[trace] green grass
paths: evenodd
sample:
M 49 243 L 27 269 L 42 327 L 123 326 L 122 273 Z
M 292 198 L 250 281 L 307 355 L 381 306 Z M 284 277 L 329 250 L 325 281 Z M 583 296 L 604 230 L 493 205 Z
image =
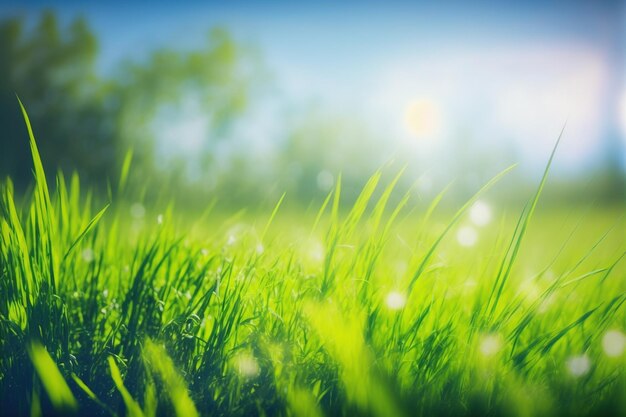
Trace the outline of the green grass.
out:
M 373 175 L 352 207 L 342 207 L 340 182 L 315 214 L 290 213 L 278 202 L 271 214 L 225 216 L 209 211 L 196 221 L 180 221 L 172 207 L 161 212 L 130 205 L 136 198 L 124 186 L 133 169 L 128 156 L 118 190 L 110 192 L 110 204 L 97 205 L 97 197 L 81 189 L 78 177 L 58 175 L 54 193 L 50 192 L 27 116 L 24 112 L 31 138 L 35 184 L 32 195 L 17 202 L 9 179 L 2 184 L 0 230 L 0 414 L 5 415 L 225 416 L 274 415 L 313 416 L 509 415 L 516 416 L 577 415 L 626 415 L 626 353 L 618 348 L 626 326 L 625 220 L 619 211 L 604 209 L 542 211 L 539 202 L 548 171 L 524 208 L 498 216 L 493 224 L 481 229 L 477 245 L 467 248 L 456 243 L 456 231 L 467 222 L 467 211 L 495 182 L 506 183 L 506 174 L 499 175 L 456 212 L 444 217 L 439 206 L 445 191 L 424 207 L 415 201 L 413 190 L 401 195 L 393 191 L 398 177 L 383 183 L 381 172 Z

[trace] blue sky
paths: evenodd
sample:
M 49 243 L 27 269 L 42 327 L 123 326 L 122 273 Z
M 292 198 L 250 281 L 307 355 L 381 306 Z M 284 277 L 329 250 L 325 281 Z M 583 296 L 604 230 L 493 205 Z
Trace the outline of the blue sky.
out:
M 239 41 L 258 46 L 285 95 L 295 101 L 316 100 L 329 109 L 366 119 L 383 139 L 427 159 L 435 159 L 459 144 L 452 138 L 461 131 L 468 133 L 469 149 L 483 149 L 510 142 L 522 160 L 533 170 L 542 163 L 566 119 L 568 123 L 561 167 L 566 171 L 580 171 L 599 163 L 608 132 L 626 132 L 626 95 L 624 85 L 624 6 L 617 1 L 444 2 L 331 2 L 299 3 L 278 1 L 188 2 L 183 5 L 171 2 L 137 3 L 119 2 L 38 1 L 2 5 L 2 14 L 17 13 L 35 16 L 42 9 L 53 8 L 65 19 L 84 14 L 100 38 L 99 69 L 109 73 L 123 58 L 139 59 L 150 50 L 161 46 L 193 47 L 201 44 L 209 27 L 225 26 Z M 438 121 L 436 126 L 423 126 L 423 117 Z

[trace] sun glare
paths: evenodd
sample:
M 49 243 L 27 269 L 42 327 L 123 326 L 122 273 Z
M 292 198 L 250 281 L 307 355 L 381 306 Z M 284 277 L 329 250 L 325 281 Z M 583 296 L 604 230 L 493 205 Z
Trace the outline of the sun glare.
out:
M 410 102 L 406 107 L 404 117 L 405 126 L 410 134 L 417 138 L 431 138 L 438 133 L 441 125 L 441 115 L 439 107 L 431 100 L 427 99 L 418 99 Z
M 591 366 L 591 362 L 589 358 L 586 354 L 570 357 L 566 362 L 567 369 L 571 375 L 575 377 L 579 377 L 584 375 L 589 372 Z
M 202 115 L 196 116 L 173 121 L 172 124 L 164 128 L 160 134 L 161 139 L 175 145 L 182 153 L 192 155 L 201 150 L 205 139 L 208 133 L 208 122 L 206 117 Z
M 482 355 L 487 356 L 492 356 L 498 353 L 502 346 L 502 341 L 500 336 L 495 334 L 488 334 L 483 336 L 480 342 L 480 351 Z
M 471 207 L 469 215 L 472 222 L 477 226 L 485 226 L 491 221 L 492 215 L 491 207 L 486 203 L 479 200 Z
M 475 245 L 478 239 L 478 235 L 475 229 L 469 226 L 464 226 L 459 229 L 457 233 L 457 240 L 460 245 L 466 247 L 470 247 Z
M 242 352 L 235 356 L 232 361 L 235 370 L 241 377 L 246 378 L 253 378 L 259 375 L 260 370 L 259 365 L 255 357 L 250 353 L 246 352 Z
M 156 151 L 158 161 L 166 165 L 173 159 L 182 158 L 186 160 L 186 173 L 192 178 L 199 174 L 199 162 L 209 136 L 211 125 L 211 118 L 203 108 L 198 98 L 190 95 L 177 105 L 164 105 L 157 111 L 151 124 L 151 128 L 155 138 Z
M 145 215 L 145 211 L 146 213 L 145 207 L 140 203 L 137 202 L 132 204 L 130 208 L 130 212 L 131 216 L 135 219 L 142 219 Z
M 391 291 L 387 296 L 385 301 L 387 306 L 390 310 L 399 310 L 404 307 L 406 303 L 406 299 L 405 295 L 397 291 Z
M 621 332 L 617 330 L 611 330 L 607 331 L 603 337 L 602 342 L 603 349 L 606 355 L 610 357 L 620 357 L 626 348 L 626 336 Z

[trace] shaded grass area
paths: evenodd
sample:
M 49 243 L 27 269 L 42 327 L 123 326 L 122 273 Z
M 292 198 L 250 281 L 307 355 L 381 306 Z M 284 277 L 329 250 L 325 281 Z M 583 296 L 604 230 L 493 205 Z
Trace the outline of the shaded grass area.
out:
M 412 192 L 391 198 L 398 177 L 382 184 L 380 172 L 371 178 L 352 207 L 341 210 L 339 181 L 316 215 L 281 218 L 280 203 L 264 218 L 240 215 L 219 222 L 211 212 L 184 228 L 176 227 L 176 211 L 169 209 L 160 214 L 135 204 L 129 207 L 123 184 L 130 169 L 127 163 L 110 205 L 97 206 L 88 191 L 81 190 L 78 177 L 57 176 L 55 193 L 51 195 L 29 124 L 36 185 L 31 197 L 17 204 L 9 179 L 2 184 L 0 231 L 0 392 L 3 415 L 116 415 L 120 416 L 267 415 L 321 416 L 342 415 L 393 416 L 430 415 L 617 415 L 626 413 L 626 384 L 624 344 L 626 285 L 624 220 L 619 213 L 592 209 L 564 217 L 561 211 L 533 216 L 547 175 L 520 214 L 498 215 L 495 223 L 481 230 L 477 244 L 467 247 L 458 244 L 456 233 L 467 221 L 467 212 L 505 173 L 501 174 L 457 211 L 444 219 L 437 211 L 445 191 L 424 208 L 415 209 Z

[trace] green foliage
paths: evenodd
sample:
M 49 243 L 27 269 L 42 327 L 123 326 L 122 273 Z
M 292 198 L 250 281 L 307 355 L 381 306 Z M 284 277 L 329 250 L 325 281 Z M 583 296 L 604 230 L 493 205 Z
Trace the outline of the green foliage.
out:
M 184 381 L 177 371 L 173 362 L 164 349 L 151 341 L 147 340 L 143 350 L 145 358 L 148 363 L 149 367 L 160 379 L 172 403 L 175 415 L 179 417 L 196 417 L 199 415 L 194 404 L 187 391 L 187 387 Z
M 46 350 L 43 346 L 36 344 L 31 344 L 29 351 L 30 356 L 37 374 L 41 380 L 48 396 L 55 409 L 67 412 L 75 411 L 78 405 L 73 394 L 59 370 Z
M 426 208 L 416 203 L 412 191 L 393 199 L 400 173 L 385 185 L 381 171 L 374 174 L 349 209 L 341 211 L 342 180 L 338 181 L 316 215 L 286 212 L 284 195 L 258 226 L 242 223 L 255 220 L 240 213 L 223 220 L 213 211 L 193 226 L 181 225 L 173 210 L 144 212 L 137 197 L 129 200 L 130 190 L 110 193 L 111 205 L 100 204 L 80 186 L 78 175 L 68 181 L 59 173 L 55 192 L 49 190 L 35 140 L 30 129 L 35 183 L 32 195 L 18 202 L 9 179 L 0 191 L 0 399 L 3 414 L 16 415 L 52 415 L 74 411 L 80 415 L 146 416 L 177 415 L 247 416 L 292 415 L 296 416 L 351 415 L 385 416 L 434 415 L 617 415 L 626 413 L 624 355 L 605 349 L 608 334 L 618 347 L 626 325 L 623 308 L 626 301 L 624 219 L 614 213 L 590 210 L 581 217 L 579 229 L 562 239 L 563 213 L 542 213 L 538 201 L 546 176 L 520 216 L 481 231 L 481 240 L 473 249 L 458 246 L 451 235 L 466 220 L 468 208 L 496 181 L 507 181 L 499 174 L 444 223 L 438 209 L 445 190 Z
M 4 132 L 0 139 L 3 151 L 0 155 L 0 176 L 10 175 L 22 191 L 29 181 L 29 151 L 24 140 L 24 127 L 15 111 L 15 93 L 29 104 L 33 125 L 47 133 L 39 144 L 46 157 L 48 171 L 79 172 L 83 180 L 104 190 L 109 180 L 125 186 L 130 159 L 125 158 L 127 149 L 134 148 L 134 170 L 147 176 L 161 173 L 163 177 L 155 178 L 154 183 L 166 180 L 185 184 L 181 170 L 169 170 L 167 177 L 158 168 L 163 162 L 156 160 L 153 122 L 161 116 L 160 111 L 176 109 L 191 97 L 198 102 L 198 111 L 211 116 L 210 137 L 222 137 L 230 125 L 246 108 L 253 86 L 262 84 L 260 66 L 251 52 L 236 43 L 224 30 L 213 30 L 202 47 L 190 51 L 162 48 L 150 53 L 146 60 L 125 62 L 111 77 L 98 74 L 95 67 L 98 50 L 97 40 L 85 20 L 77 19 L 66 27 L 62 27 L 54 13 L 46 12 L 34 28 L 29 30 L 26 20 L 19 18 L 0 19 L 0 122 Z M 195 155 L 206 166 L 214 162 L 214 143 L 206 143 Z
M 29 29 L 26 21 L 18 18 L 0 20 L 0 123 L 3 127 L 3 134 L 0 140 L 3 151 L 0 157 L 0 176 L 11 175 L 21 188 L 30 180 L 28 170 L 30 154 L 24 136 L 24 126 L 16 111 L 15 93 L 31 105 L 30 114 L 38 128 L 46 132 L 46 138 L 39 141 L 50 168 L 75 169 L 95 180 L 95 176 L 112 174 L 111 168 L 116 165 L 108 150 L 113 144 L 112 132 L 107 125 L 107 115 L 103 108 L 105 98 L 95 71 L 95 62 L 97 54 L 97 41 L 84 19 L 78 19 L 66 28 L 61 28 L 53 12 L 46 12 L 34 28 Z

